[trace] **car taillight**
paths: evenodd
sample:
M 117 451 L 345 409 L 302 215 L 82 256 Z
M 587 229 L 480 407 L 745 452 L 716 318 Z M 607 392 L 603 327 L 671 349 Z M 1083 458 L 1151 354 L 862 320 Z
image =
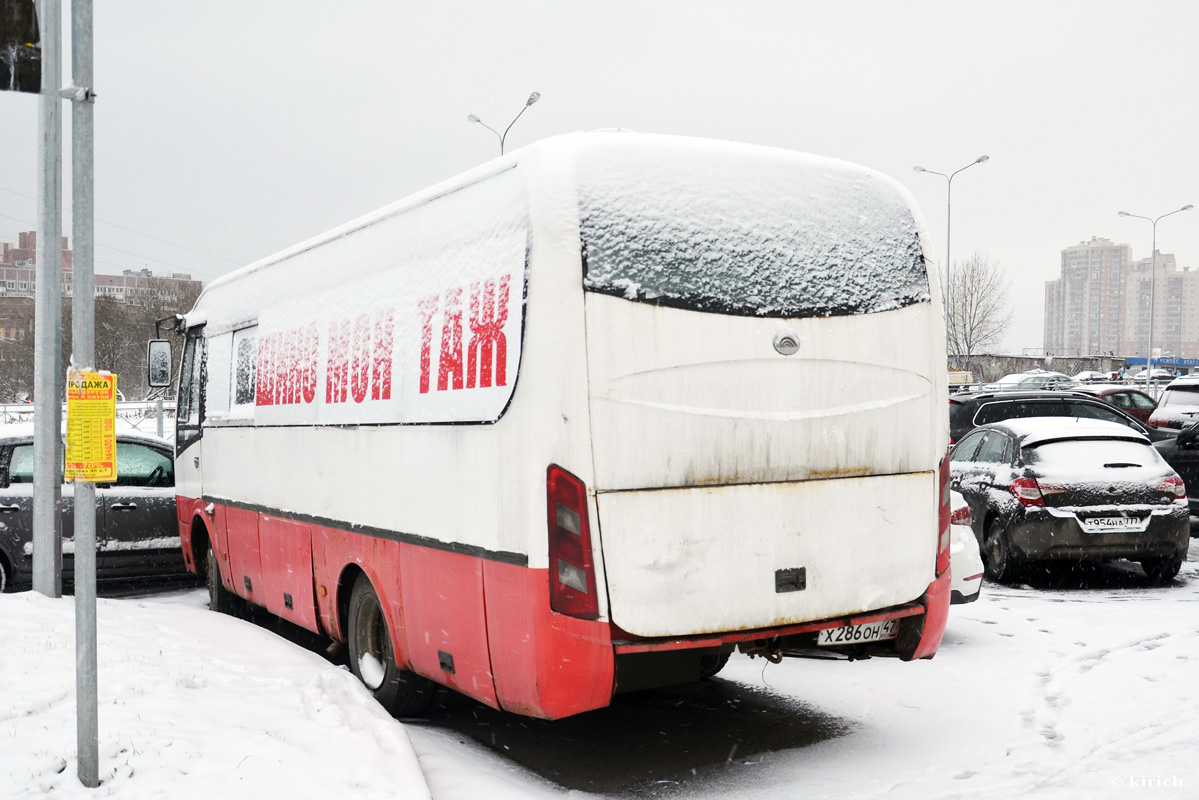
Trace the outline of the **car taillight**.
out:
M 547 476 L 547 495 L 549 546 L 550 605 L 553 611 L 582 619 L 599 619 L 598 602 L 590 536 L 586 488 L 581 480 L 556 465 L 549 465 Z
M 1024 506 L 1034 506 L 1043 507 L 1045 503 L 1045 497 L 1066 492 L 1066 487 L 1048 484 L 1041 485 L 1033 478 L 1023 477 L 1015 479 L 1009 487 L 1010 490 Z
M 1165 494 L 1171 495 L 1176 499 L 1181 499 L 1186 497 L 1186 488 L 1183 480 L 1178 475 L 1172 475 L 1163 480 L 1157 487 L 1156 490 Z
M 947 452 L 941 463 L 939 475 L 940 502 L 938 520 L 939 529 L 938 546 L 936 561 L 936 575 L 941 575 L 949 567 L 950 549 L 950 508 L 951 504 L 950 471 L 950 460 Z
M 972 520 L 970 509 L 968 505 L 964 505 L 958 508 L 953 509 L 950 515 L 950 525 L 956 525 L 971 526 Z

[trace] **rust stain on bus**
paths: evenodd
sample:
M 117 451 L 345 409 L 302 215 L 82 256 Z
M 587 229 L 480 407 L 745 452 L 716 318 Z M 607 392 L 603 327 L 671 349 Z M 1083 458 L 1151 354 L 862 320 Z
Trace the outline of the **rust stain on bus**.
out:
M 872 468 L 867 466 L 859 467 L 836 468 L 821 470 L 814 470 L 810 472 L 809 478 L 815 480 L 850 477 L 859 477 L 868 475 L 872 473 Z

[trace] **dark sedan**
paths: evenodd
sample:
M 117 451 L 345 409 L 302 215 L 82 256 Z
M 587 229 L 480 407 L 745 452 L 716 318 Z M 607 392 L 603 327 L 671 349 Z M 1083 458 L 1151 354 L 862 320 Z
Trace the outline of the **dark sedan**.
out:
M 177 524 L 172 451 L 168 442 L 152 437 L 130 433 L 117 434 L 117 482 L 96 485 L 97 578 L 122 578 L 185 573 Z M 33 445 L 31 428 L 23 426 L 21 432 L 5 434 L 0 428 L 0 592 L 29 587 L 31 582 L 32 566 Z M 72 580 L 74 557 L 72 484 L 63 486 L 62 520 L 64 581 Z
M 951 451 L 951 483 L 967 499 L 988 576 L 997 581 L 1011 581 L 1028 562 L 1053 559 L 1094 560 L 1125 558 L 1139 562 L 1152 581 L 1165 584 L 1177 574 L 1189 548 L 1189 517 L 1184 483 L 1145 438 L 1121 424 L 1085 419 L 1028 418 L 986 425 L 967 434 Z

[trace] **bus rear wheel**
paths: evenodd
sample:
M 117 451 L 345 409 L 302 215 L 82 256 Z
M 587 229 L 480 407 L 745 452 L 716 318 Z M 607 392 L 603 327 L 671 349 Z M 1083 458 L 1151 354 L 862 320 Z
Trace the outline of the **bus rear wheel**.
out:
M 242 616 L 245 610 L 244 601 L 224 586 L 220 573 L 219 562 L 210 542 L 206 551 L 205 570 L 206 582 L 210 600 L 210 609 L 216 612 L 236 616 Z
M 387 624 L 378 596 L 366 575 L 360 575 L 353 588 L 348 610 L 346 632 L 351 670 L 389 713 L 398 717 L 420 714 L 428 708 L 436 687 L 432 682 L 397 665 Z

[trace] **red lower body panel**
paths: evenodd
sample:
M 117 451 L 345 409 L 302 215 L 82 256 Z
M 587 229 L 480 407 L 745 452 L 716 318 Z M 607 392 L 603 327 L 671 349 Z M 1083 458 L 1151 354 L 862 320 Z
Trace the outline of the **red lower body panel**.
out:
M 398 664 L 491 706 L 534 717 L 556 719 L 607 706 L 615 690 L 616 654 L 700 648 L 829 627 L 828 621 L 783 629 L 667 640 L 614 642 L 610 623 L 577 619 L 551 611 L 548 569 L 536 569 L 222 505 L 208 515 L 205 503 L 180 497 L 179 515 L 185 558 L 193 552 L 188 531 L 197 515 L 206 526 L 229 590 L 308 629 L 345 640 L 342 616 L 357 577 L 366 575 L 378 596 L 387 619 Z M 922 603 L 881 614 L 858 614 L 852 621 L 863 622 L 885 617 L 922 617 L 912 658 L 931 658 L 943 636 L 949 601 L 948 572 L 931 584 Z M 201 568 L 192 557 L 187 565 L 196 572 Z
M 924 597 L 925 611 L 920 638 L 910 659 L 933 658 L 941 642 L 946 627 L 951 597 L 951 576 L 948 569 L 943 574 L 930 584 Z
M 541 718 L 555 719 L 607 706 L 614 692 L 614 655 L 608 623 L 572 618 L 550 611 L 549 571 L 484 561 L 484 583 L 486 590 L 487 629 L 499 704 L 504 710 Z

